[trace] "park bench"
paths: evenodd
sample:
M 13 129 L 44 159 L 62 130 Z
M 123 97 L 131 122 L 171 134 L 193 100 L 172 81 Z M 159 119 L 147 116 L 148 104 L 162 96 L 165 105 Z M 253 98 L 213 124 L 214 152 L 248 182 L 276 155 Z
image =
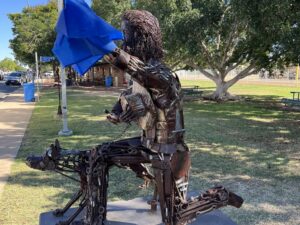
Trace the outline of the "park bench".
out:
M 289 92 L 293 95 L 293 98 L 291 99 L 284 98 L 280 101 L 286 105 L 284 106 L 291 106 L 289 107 L 298 106 L 300 107 L 300 92 L 292 91 L 293 92 Z
M 191 87 L 183 87 L 182 89 L 185 99 L 191 99 L 200 98 L 203 92 L 199 87 L 200 86 L 193 86 Z

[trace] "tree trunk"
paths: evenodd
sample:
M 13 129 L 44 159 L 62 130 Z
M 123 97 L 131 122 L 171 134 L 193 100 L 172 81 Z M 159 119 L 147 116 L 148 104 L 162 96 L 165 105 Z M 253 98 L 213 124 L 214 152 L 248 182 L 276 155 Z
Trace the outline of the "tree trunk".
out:
M 228 90 L 234 83 L 225 81 L 220 78 L 213 81 L 216 83 L 216 89 L 212 94 L 205 97 L 207 99 L 216 101 L 220 101 L 235 100 L 237 99 L 237 97 L 232 95 L 228 92 Z
M 225 81 L 225 77 L 229 74 L 229 72 L 236 68 L 240 63 L 233 65 L 226 69 L 227 68 L 219 68 L 217 69 L 213 67 L 215 66 L 210 66 L 212 72 L 210 72 L 200 67 L 192 62 L 185 62 L 185 63 L 193 68 L 198 70 L 205 76 L 216 83 L 216 88 L 215 92 L 210 95 L 206 96 L 204 96 L 204 99 L 212 100 L 217 101 L 236 100 L 240 98 L 238 97 L 230 94 L 228 91 L 229 88 L 240 80 L 246 77 L 256 73 L 260 70 L 256 69 L 255 68 L 255 64 L 253 63 L 249 65 L 241 71 L 234 77 L 231 79 L 227 81 Z

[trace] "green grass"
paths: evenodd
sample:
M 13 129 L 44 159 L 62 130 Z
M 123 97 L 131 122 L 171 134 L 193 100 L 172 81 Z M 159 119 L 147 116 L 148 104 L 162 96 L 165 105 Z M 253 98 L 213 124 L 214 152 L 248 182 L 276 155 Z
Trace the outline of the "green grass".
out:
M 245 198 L 245 203 L 241 209 L 225 208 L 226 213 L 241 225 L 287 225 L 300 225 L 300 158 L 299 151 L 300 137 L 299 133 L 300 113 L 282 111 L 278 104 L 278 100 L 282 97 L 289 97 L 289 92 L 294 88 L 274 86 L 242 84 L 232 88 L 231 93 L 246 95 L 251 100 L 236 102 L 218 103 L 203 101 L 189 102 L 185 103 L 186 141 L 192 152 L 192 165 L 190 183 L 190 191 L 202 191 L 216 184 L 223 184 L 239 194 Z M 43 93 L 41 101 L 37 104 L 17 158 L 12 168 L 12 172 L 0 201 L 0 225 L 37 225 L 39 213 L 57 208 L 63 205 L 76 189 L 76 184 L 58 175 L 46 172 L 41 172 L 30 169 L 24 163 L 24 158 L 31 153 L 40 154 L 58 137 L 57 133 L 61 126 L 61 122 L 55 115 L 57 108 L 56 94 L 54 90 L 48 90 Z M 66 148 L 79 148 L 86 149 L 104 141 L 111 140 L 120 135 L 124 126 L 116 126 L 105 121 L 104 108 L 110 109 L 115 97 L 102 97 L 96 92 L 90 94 L 85 91 L 71 90 L 68 97 L 69 111 L 69 125 L 75 134 L 70 137 L 59 137 L 62 146 Z M 119 169 L 114 169 L 110 175 L 109 200 L 128 199 L 151 194 L 151 190 L 143 190 L 136 188 L 141 182 L 132 172 Z M 199 86 L 209 90 L 212 84 L 208 82 L 197 82 Z M 132 136 L 137 134 L 137 127 L 132 127 L 126 135 Z M 190 82 L 183 81 L 184 85 L 196 85 L 194 81 Z
M 299 91 L 299 87 L 273 85 L 261 84 L 257 84 L 237 83 L 236 85 L 232 86 L 229 90 L 230 93 L 243 96 L 252 97 L 257 97 L 262 96 L 265 98 L 269 96 L 275 99 L 278 99 L 284 97 L 291 97 L 290 91 Z M 216 85 L 213 81 L 205 80 L 183 80 L 182 83 L 183 86 L 193 86 L 197 85 L 203 90 L 206 92 L 210 92 L 214 91 Z

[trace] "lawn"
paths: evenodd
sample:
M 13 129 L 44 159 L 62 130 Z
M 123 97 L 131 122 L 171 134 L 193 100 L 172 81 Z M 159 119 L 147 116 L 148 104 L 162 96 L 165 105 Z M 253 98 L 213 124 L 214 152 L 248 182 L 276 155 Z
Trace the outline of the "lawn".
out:
M 300 154 L 299 150 L 300 138 L 299 132 L 300 118 L 300 112 L 288 112 L 283 110 L 278 102 L 281 97 L 289 97 L 289 91 L 296 89 L 291 87 L 240 84 L 233 87 L 230 91 L 234 94 L 245 95 L 248 99 L 237 102 L 229 102 L 220 104 L 206 101 L 185 102 L 186 141 L 192 152 L 192 165 L 190 183 L 190 191 L 202 191 L 217 184 L 222 184 L 244 197 L 245 203 L 241 209 L 225 208 L 225 212 L 241 225 L 300 225 Z M 41 100 L 36 106 L 17 158 L 12 168 L 12 172 L 0 201 L 0 225 L 37 225 L 39 213 L 57 208 L 63 205 L 76 189 L 76 184 L 56 174 L 36 171 L 29 168 L 24 164 L 24 158 L 31 153 L 40 154 L 58 137 L 57 133 L 61 127 L 60 119 L 56 117 L 57 103 L 56 91 L 51 89 L 43 92 Z M 81 90 L 70 90 L 68 94 L 69 114 L 69 125 L 75 134 L 70 137 L 59 137 L 62 146 L 66 148 L 79 148 L 86 149 L 104 141 L 112 140 L 120 136 L 124 127 L 112 125 L 105 120 L 104 109 L 110 109 L 116 97 L 101 96 L 96 92 L 89 92 Z M 115 168 L 110 175 L 109 200 L 129 199 L 139 196 L 149 195 L 153 190 L 142 190 L 137 187 L 141 183 L 132 172 Z M 183 81 L 184 85 L 198 85 L 206 90 L 211 91 L 213 87 L 212 83 L 204 81 Z M 124 137 L 138 134 L 136 127 L 132 127 Z
M 249 84 L 248 84 L 244 81 L 243 83 L 239 83 L 233 86 L 229 89 L 229 92 L 238 95 L 250 97 L 263 96 L 264 98 L 268 96 L 274 98 L 291 97 L 290 91 L 296 90 L 298 89 L 299 91 L 299 87 L 292 87 L 290 86 L 288 87 L 276 85 L 256 84 L 257 85 Z M 210 92 L 214 90 L 216 86 L 214 82 L 207 80 L 183 80 L 182 83 L 183 86 L 193 86 L 197 85 L 202 89 L 207 92 Z

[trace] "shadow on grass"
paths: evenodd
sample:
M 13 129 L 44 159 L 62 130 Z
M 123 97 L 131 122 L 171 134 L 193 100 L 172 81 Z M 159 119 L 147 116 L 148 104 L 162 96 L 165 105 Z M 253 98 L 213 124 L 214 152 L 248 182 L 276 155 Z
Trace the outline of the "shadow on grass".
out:
M 256 194 L 248 195 L 244 194 L 242 195 L 245 199 L 246 208 L 242 207 L 241 209 L 232 209 L 236 217 L 248 215 L 255 215 L 256 218 L 247 217 L 247 224 L 258 224 L 258 217 L 260 222 L 268 221 L 271 217 L 273 222 L 284 222 L 289 215 L 288 211 L 289 207 L 297 207 L 298 203 L 297 199 L 288 201 L 281 197 L 278 203 L 278 199 L 268 198 L 270 190 L 264 190 L 259 187 L 262 183 L 270 187 L 276 184 L 271 180 L 263 180 L 260 178 L 250 180 L 257 185 L 257 190 L 252 190 Z M 9 180 L 10 184 L 14 184 L 32 187 L 38 187 L 47 191 L 46 187 L 57 188 L 59 190 L 46 195 L 46 196 L 51 203 L 42 207 L 46 210 L 52 208 L 61 207 L 74 194 L 78 187 L 76 183 L 69 181 L 59 175 L 57 175 L 50 173 L 31 171 L 29 172 L 21 172 L 14 175 Z M 111 172 L 111 177 L 109 185 L 109 200 L 116 199 L 124 199 L 126 200 L 137 197 L 148 196 L 151 194 L 151 189 L 146 191 L 138 189 L 137 187 L 142 181 L 136 178 L 135 178 L 132 172 L 118 169 L 113 169 Z M 193 186 L 193 190 L 199 190 L 204 191 L 203 184 L 204 182 L 211 183 L 211 181 L 214 177 L 209 178 L 202 176 L 209 170 L 203 170 L 204 165 L 202 164 L 202 169 L 199 171 L 193 169 L 191 183 L 195 183 Z M 233 190 L 238 190 L 240 183 L 244 182 L 242 177 L 240 181 L 235 174 L 225 172 L 233 177 L 224 178 L 220 179 L 224 185 L 233 184 L 229 186 Z M 263 204 L 272 207 L 283 207 L 280 212 L 271 212 L 267 210 L 263 210 L 259 207 Z M 234 165 L 236 164 L 234 162 L 230 162 L 227 158 L 221 160 Z M 282 190 L 274 194 L 281 196 L 285 190 Z M 202 186 L 197 184 L 196 179 L 201 179 Z M 212 154 L 208 153 L 209 157 L 216 157 Z M 193 168 L 196 161 L 193 161 Z M 262 214 L 263 218 L 260 218 L 260 214 Z M 221 176 L 222 176 L 222 173 L 217 173 Z M 254 188 L 252 184 L 250 188 Z M 220 161 L 217 158 L 216 161 Z M 34 196 L 34 191 L 32 193 Z
M 261 162 L 266 163 L 265 167 L 266 171 L 271 171 L 276 176 L 282 176 L 279 169 L 281 165 L 286 165 L 289 160 L 284 156 L 288 153 L 295 150 L 295 145 L 300 142 L 298 132 L 300 112 L 287 112 L 279 110 L 276 108 L 270 108 L 267 103 L 259 105 L 255 102 L 251 101 L 235 102 L 228 102 L 220 104 L 212 102 L 199 102 L 193 103 L 185 104 L 185 112 L 187 135 L 187 143 L 191 143 L 195 146 L 200 148 L 204 145 L 208 145 L 212 152 L 216 149 L 223 149 L 227 150 L 226 157 L 230 157 L 230 151 L 238 151 L 240 154 L 237 159 L 244 159 L 241 163 L 245 161 L 256 163 Z M 274 100 L 278 96 L 267 96 L 267 98 Z M 273 163 L 277 165 L 276 167 L 271 166 Z M 262 171 L 258 174 L 263 174 L 266 172 Z
M 74 193 L 79 190 L 80 186 L 78 182 L 69 179 L 57 173 L 49 171 L 40 171 L 28 169 L 28 171 L 18 172 L 13 174 L 9 177 L 8 181 L 10 185 L 20 185 L 23 187 L 27 187 L 38 188 L 47 190 L 49 188 L 58 189 L 55 192 L 51 191 L 51 195 L 48 194 L 47 197 L 52 203 L 48 206 L 43 207 L 56 207 L 60 206 L 73 196 Z M 139 186 L 143 183 L 142 179 L 136 177 L 132 171 L 126 169 L 122 169 L 115 167 L 111 167 L 109 174 L 110 179 L 109 181 L 108 198 L 111 200 L 119 199 L 123 199 L 128 200 L 134 197 L 139 197 L 151 195 L 153 188 L 151 187 L 148 189 L 140 189 Z M 75 178 L 79 180 L 78 174 L 68 174 Z

